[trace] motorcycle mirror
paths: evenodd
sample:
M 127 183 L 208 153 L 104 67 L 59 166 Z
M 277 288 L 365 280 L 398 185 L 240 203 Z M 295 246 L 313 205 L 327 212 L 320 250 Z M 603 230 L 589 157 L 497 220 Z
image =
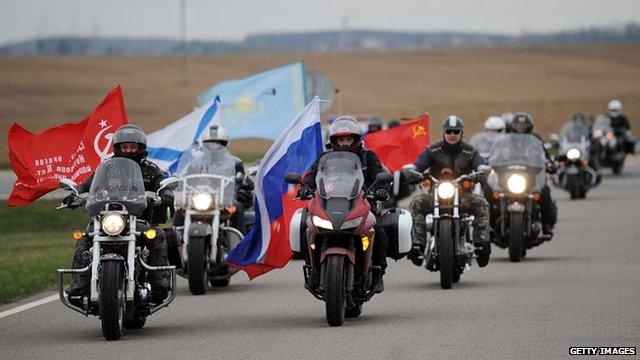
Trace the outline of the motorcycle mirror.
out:
M 180 181 L 176 178 L 174 177 L 170 177 L 165 179 L 164 179 L 160 182 L 161 188 L 161 189 L 168 188 L 172 190 L 176 188 L 178 186 L 179 182 Z
M 64 178 L 59 181 L 59 187 L 62 189 L 68 189 L 74 191 L 77 195 L 77 183 L 72 180 L 65 178 Z
M 379 183 L 385 183 L 387 184 L 392 182 L 394 178 L 394 176 L 392 173 L 388 173 L 384 172 L 385 173 L 380 173 L 376 175 L 376 182 Z
M 288 173 L 285 175 L 285 179 L 287 183 L 294 184 L 300 184 L 302 181 L 301 175 L 298 173 Z

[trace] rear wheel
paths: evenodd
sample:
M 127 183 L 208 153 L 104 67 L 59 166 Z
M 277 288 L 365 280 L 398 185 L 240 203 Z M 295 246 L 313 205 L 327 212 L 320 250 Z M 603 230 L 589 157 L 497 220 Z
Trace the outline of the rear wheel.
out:
M 454 267 L 453 266 L 454 259 L 453 246 L 454 241 L 452 233 L 452 224 L 450 219 L 442 219 L 439 221 L 438 238 L 439 252 L 438 254 L 440 274 L 440 284 L 443 289 L 448 289 L 452 288 Z
M 509 253 L 509 258 L 511 262 L 519 262 L 522 257 L 522 254 L 524 246 L 523 218 L 523 213 L 517 213 L 513 212 L 509 214 L 510 216 L 510 230 Z
M 206 291 L 208 281 L 209 283 L 208 274 L 209 270 L 207 253 L 205 243 L 205 237 L 194 237 L 189 239 L 187 247 L 188 255 L 188 278 L 189 288 L 192 294 L 197 295 L 204 294 Z
M 345 316 L 346 300 L 346 286 L 344 256 L 337 256 L 329 256 L 326 262 L 325 279 L 325 294 L 326 316 L 327 321 L 330 326 L 340 326 L 343 324 Z
M 124 307 L 124 284 L 121 263 L 114 261 L 108 261 L 101 264 L 99 285 L 100 289 L 99 302 L 99 311 L 101 320 L 103 336 L 108 340 L 117 340 L 121 337 L 123 329 Z

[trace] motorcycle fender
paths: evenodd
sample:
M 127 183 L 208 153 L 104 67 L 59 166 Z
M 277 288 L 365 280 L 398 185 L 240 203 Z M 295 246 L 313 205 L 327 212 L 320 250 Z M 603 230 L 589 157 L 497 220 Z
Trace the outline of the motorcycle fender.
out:
M 355 265 L 355 252 L 341 247 L 333 247 L 325 250 L 321 253 L 320 262 L 320 263 L 324 263 L 325 260 L 328 255 L 343 255 L 347 256 L 350 262 Z
M 101 256 L 100 257 L 100 262 L 107 261 L 120 261 L 124 262 L 126 260 L 121 255 L 112 253 L 108 253 Z
M 521 213 L 525 211 L 525 205 L 521 203 L 515 202 L 508 205 L 507 208 L 508 211 L 511 212 Z
M 189 237 L 198 237 L 209 236 L 213 233 L 211 225 L 207 223 L 201 222 L 194 222 L 189 225 L 188 233 Z

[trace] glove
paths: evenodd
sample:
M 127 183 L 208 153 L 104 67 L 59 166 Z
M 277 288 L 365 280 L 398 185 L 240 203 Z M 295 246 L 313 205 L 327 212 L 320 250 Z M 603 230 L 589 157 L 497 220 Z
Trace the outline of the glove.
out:
M 239 186 L 240 189 L 252 191 L 255 187 L 253 182 L 250 178 L 245 176 Z
M 76 202 L 77 198 L 77 196 L 73 193 L 63 198 L 62 203 L 68 207 L 66 208 L 73 209 L 78 208 L 80 205 Z
M 253 193 L 251 190 L 249 190 L 243 188 L 239 188 L 236 196 L 238 201 L 247 209 L 253 206 L 253 199 L 254 198 Z
M 380 188 L 376 190 L 375 197 L 376 199 L 381 201 L 385 201 L 385 202 L 390 200 L 390 196 L 388 191 L 386 189 Z
M 546 172 L 550 174 L 554 174 L 557 172 L 558 168 L 556 164 L 552 162 L 548 162 L 546 168 Z
M 172 191 L 163 191 L 161 195 L 160 196 L 162 204 L 166 206 L 173 206 L 174 202 L 174 195 Z
M 312 198 L 313 197 L 311 192 L 308 188 L 304 187 L 302 187 L 298 190 L 297 195 L 297 197 L 302 200 L 308 200 Z

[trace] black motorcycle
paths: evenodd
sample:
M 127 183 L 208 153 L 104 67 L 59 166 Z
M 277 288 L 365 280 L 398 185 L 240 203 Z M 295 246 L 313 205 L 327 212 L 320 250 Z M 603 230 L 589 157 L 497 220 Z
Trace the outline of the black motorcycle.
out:
M 559 168 L 552 180 L 555 185 L 561 187 L 570 193 L 571 199 L 578 199 L 585 198 L 587 191 L 596 185 L 598 181 L 598 176 L 589 163 L 590 153 L 589 129 L 587 125 L 581 126 L 571 123 L 569 123 L 564 126 L 559 139 L 559 152 L 555 159 L 559 164 Z
M 625 148 L 624 137 L 620 134 L 616 134 L 611 125 L 611 121 L 609 117 L 601 114 L 597 118 L 593 126 L 593 138 L 596 147 L 599 160 L 601 166 L 611 168 L 614 175 L 619 175 L 622 171 L 627 153 Z
M 488 182 L 492 189 L 492 200 L 491 219 L 493 231 L 492 241 L 501 248 L 509 248 L 509 257 L 512 262 L 518 262 L 525 256 L 527 250 L 550 239 L 541 235 L 541 212 L 539 202 L 541 189 L 546 185 L 546 158 L 544 153 L 542 141 L 531 134 L 519 134 L 512 133 L 503 135 L 496 141 L 490 157 L 489 162 L 494 171 L 488 176 Z

